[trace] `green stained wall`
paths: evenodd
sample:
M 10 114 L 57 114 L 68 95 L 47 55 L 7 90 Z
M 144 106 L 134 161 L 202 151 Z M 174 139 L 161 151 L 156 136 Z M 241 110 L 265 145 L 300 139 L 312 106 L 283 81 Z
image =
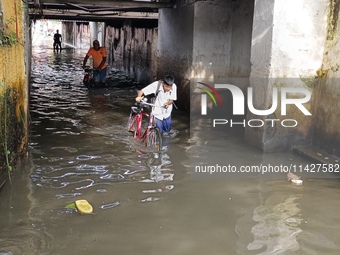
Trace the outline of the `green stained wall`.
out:
M 28 100 L 26 64 L 25 49 L 26 46 L 24 25 L 26 18 L 26 8 L 22 1 L 11 0 L 7 0 L 0 3 L 1 20 L 0 25 L 0 164 L 0 187 L 11 171 L 13 171 L 17 161 L 26 151 L 27 139 L 27 132 Z

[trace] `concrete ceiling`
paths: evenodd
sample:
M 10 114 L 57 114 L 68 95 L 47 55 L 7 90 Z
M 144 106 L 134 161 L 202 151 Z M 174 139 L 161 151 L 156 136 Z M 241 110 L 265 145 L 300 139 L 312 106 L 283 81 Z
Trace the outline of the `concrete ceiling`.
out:
M 119 19 L 158 19 L 158 9 L 163 8 L 176 8 L 175 4 L 176 0 L 163 0 L 158 1 L 154 0 L 30 0 L 28 3 L 30 18 L 34 20 L 41 19 L 75 20 L 90 21 L 105 21 Z

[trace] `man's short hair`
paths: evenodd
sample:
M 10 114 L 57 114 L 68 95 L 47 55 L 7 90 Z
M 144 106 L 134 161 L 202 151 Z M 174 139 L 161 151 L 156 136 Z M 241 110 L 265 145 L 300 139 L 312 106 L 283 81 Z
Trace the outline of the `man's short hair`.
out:
M 174 77 L 171 75 L 166 75 L 163 80 L 164 83 L 169 86 L 172 86 L 174 82 Z

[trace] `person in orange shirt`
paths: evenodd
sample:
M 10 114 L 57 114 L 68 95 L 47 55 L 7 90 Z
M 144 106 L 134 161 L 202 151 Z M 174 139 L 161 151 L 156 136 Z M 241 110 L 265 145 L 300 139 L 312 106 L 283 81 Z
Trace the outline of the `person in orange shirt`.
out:
M 93 43 L 93 47 L 90 48 L 84 58 L 83 64 L 83 68 L 85 68 L 87 60 L 91 57 L 92 57 L 93 63 L 93 68 L 94 86 L 97 87 L 104 86 L 105 84 L 106 77 L 107 73 L 107 65 L 106 60 L 107 56 L 106 49 L 105 47 L 100 47 L 99 41 L 94 39 Z

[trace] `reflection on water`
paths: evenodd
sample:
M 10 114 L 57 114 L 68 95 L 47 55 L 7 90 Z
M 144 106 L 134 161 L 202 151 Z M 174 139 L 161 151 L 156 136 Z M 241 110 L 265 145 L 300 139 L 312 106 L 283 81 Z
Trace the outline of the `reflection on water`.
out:
M 31 98 L 31 121 L 29 157 L 15 174 L 12 186 L 6 185 L 0 194 L 0 255 L 19 254 L 31 255 L 106 254 L 139 254 L 143 255 L 198 254 L 340 254 L 338 222 L 340 217 L 337 212 L 340 207 L 340 179 L 312 179 L 302 175 L 304 181 L 302 186 L 297 186 L 287 181 L 285 174 L 278 174 L 273 178 L 264 178 L 258 175 L 248 175 L 241 178 L 229 178 L 225 176 L 189 175 L 190 158 L 203 163 L 209 160 L 207 152 L 214 153 L 221 158 L 222 162 L 253 165 L 306 162 L 301 157 L 287 153 L 265 154 L 245 144 L 238 133 L 221 132 L 219 139 L 212 139 L 206 131 L 207 122 L 192 122 L 190 131 L 188 117 L 178 111 L 174 111 L 174 133 L 166 138 L 164 152 L 155 154 L 147 150 L 142 143 L 133 139 L 126 129 L 126 124 L 137 88 L 124 74 L 111 69 L 108 79 L 110 87 L 88 91 L 82 84 L 83 71 L 80 67 L 85 52 L 66 50 L 56 56 L 51 50 L 37 47 L 34 51 L 32 71 Z M 94 208 L 94 214 L 81 216 L 74 210 L 65 207 L 77 199 L 87 199 Z
M 251 232 L 254 237 L 254 241 L 248 244 L 247 249 L 253 251 L 258 251 L 258 254 L 280 254 L 297 251 L 299 250 L 299 245 L 296 238 L 299 233 L 301 233 L 301 222 L 303 221 L 300 208 L 299 207 L 299 202 L 302 196 L 301 194 L 291 194 L 291 195 L 280 192 L 279 194 L 270 196 L 257 207 L 253 210 L 253 220 L 257 223 L 252 227 Z

